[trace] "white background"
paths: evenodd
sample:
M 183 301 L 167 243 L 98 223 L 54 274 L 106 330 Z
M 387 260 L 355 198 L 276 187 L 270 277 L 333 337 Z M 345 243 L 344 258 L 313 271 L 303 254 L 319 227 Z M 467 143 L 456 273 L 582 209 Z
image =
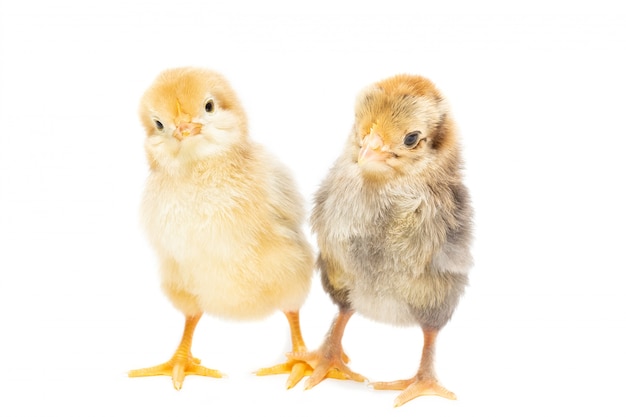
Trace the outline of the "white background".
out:
M 294 3 L 217 1 L 2 1 L 0 15 L 0 415 L 247 415 L 422 415 L 624 415 L 626 307 L 624 301 L 625 178 L 626 15 L 608 2 L 518 2 L 519 6 L 496 2 L 354 2 L 353 6 L 315 2 L 310 7 Z M 291 168 L 308 203 L 351 129 L 355 94 L 367 84 L 403 71 L 429 76 L 448 97 L 462 134 L 467 178 L 476 211 L 475 263 L 469 289 L 438 343 L 437 371 L 442 382 L 460 397 L 456 402 L 430 397 L 416 399 L 397 409 L 392 408 L 396 392 L 377 392 L 355 382 L 325 381 L 308 392 L 300 385 L 285 391 L 285 376 L 257 378 L 250 372 L 279 362 L 289 346 L 287 323 L 280 313 L 254 323 L 233 323 L 206 316 L 198 325 L 193 352 L 207 365 L 229 374 L 229 379 L 187 378 L 182 391 L 176 393 L 167 377 L 131 379 L 124 372 L 168 360 L 179 340 L 184 320 L 160 292 L 154 257 L 139 226 L 138 205 L 147 170 L 137 112 L 139 97 L 160 70 L 181 65 L 205 66 L 224 73 L 238 92 L 248 113 L 253 138 L 265 144 Z M 422 341 L 418 328 L 396 328 L 355 316 L 348 325 L 343 343 L 355 370 L 376 381 L 411 377 L 417 369 Z M 322 291 L 316 274 L 312 293 L 301 311 L 304 336 L 311 348 L 318 347 L 337 309 Z

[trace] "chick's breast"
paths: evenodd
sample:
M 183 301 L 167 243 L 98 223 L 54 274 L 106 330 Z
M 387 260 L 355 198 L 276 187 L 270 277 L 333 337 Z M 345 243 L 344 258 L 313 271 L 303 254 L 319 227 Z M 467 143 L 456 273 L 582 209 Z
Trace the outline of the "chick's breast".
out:
M 164 288 L 173 288 L 191 294 L 201 309 L 207 313 L 241 319 L 261 317 L 278 309 L 297 310 L 302 304 L 309 289 L 312 265 L 312 250 L 299 228 L 303 217 L 300 199 L 287 173 L 268 156 L 260 152 L 254 157 L 260 160 L 241 168 L 241 172 L 227 175 L 209 175 L 185 182 L 177 181 L 166 175 L 153 174 L 148 181 L 142 207 L 143 219 L 148 235 L 159 255 Z

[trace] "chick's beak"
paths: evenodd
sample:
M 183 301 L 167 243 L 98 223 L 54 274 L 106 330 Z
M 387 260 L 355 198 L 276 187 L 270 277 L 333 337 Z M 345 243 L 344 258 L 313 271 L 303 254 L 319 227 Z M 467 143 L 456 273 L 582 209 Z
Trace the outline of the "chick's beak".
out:
M 173 134 L 173 135 L 177 140 L 181 141 L 186 137 L 195 135 L 199 133 L 201 129 L 202 125 L 200 124 L 191 122 L 191 116 L 184 112 L 182 108 L 179 100 L 177 98 L 176 103 L 177 116 L 175 117 L 176 129 Z
M 372 129 L 369 134 L 364 137 L 361 142 L 361 148 L 358 157 L 358 164 L 361 165 L 367 162 L 374 161 L 382 161 L 385 159 L 386 147 L 383 142 L 382 138 Z
M 198 123 L 188 122 L 182 122 L 177 124 L 176 130 L 174 131 L 173 135 L 177 140 L 181 141 L 186 137 L 195 135 L 199 133 L 201 129 L 202 125 Z

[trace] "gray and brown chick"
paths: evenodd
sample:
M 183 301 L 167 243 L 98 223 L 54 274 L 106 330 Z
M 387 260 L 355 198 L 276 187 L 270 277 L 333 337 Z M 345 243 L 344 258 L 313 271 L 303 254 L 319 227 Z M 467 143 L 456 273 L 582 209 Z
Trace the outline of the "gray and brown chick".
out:
M 472 237 L 472 210 L 467 190 L 462 180 L 462 162 L 456 128 L 446 100 L 430 80 L 420 76 L 398 75 L 368 86 L 358 97 L 354 125 L 343 152 L 336 161 L 317 192 L 311 219 L 319 250 L 318 264 L 324 288 L 340 309 L 321 347 L 316 351 L 292 354 L 291 358 L 305 359 L 315 370 L 306 383 L 307 388 L 313 387 L 327 377 L 364 381 L 364 377 L 348 368 L 341 343 L 345 326 L 354 312 L 375 320 L 396 325 L 419 325 L 425 336 L 419 371 L 412 379 L 372 384 L 374 388 L 402 390 L 395 403 L 396 407 L 420 395 L 437 395 L 452 399 L 457 397 L 438 382 L 434 368 L 434 353 L 437 334 L 450 319 L 468 282 L 468 273 L 473 263 L 470 248 Z

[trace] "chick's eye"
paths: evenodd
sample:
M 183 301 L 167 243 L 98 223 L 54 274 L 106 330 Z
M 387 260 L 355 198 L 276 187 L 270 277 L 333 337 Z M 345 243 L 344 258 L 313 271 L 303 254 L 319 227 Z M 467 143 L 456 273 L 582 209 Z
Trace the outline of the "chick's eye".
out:
M 213 100 L 209 99 L 205 104 L 205 111 L 208 113 L 210 113 L 214 111 L 214 104 Z
M 155 126 L 157 129 L 158 130 L 163 130 L 164 126 L 159 120 L 154 120 Z
M 405 136 L 404 141 L 404 145 L 408 147 L 412 147 L 415 146 L 419 139 L 421 132 L 417 131 L 409 133 Z

